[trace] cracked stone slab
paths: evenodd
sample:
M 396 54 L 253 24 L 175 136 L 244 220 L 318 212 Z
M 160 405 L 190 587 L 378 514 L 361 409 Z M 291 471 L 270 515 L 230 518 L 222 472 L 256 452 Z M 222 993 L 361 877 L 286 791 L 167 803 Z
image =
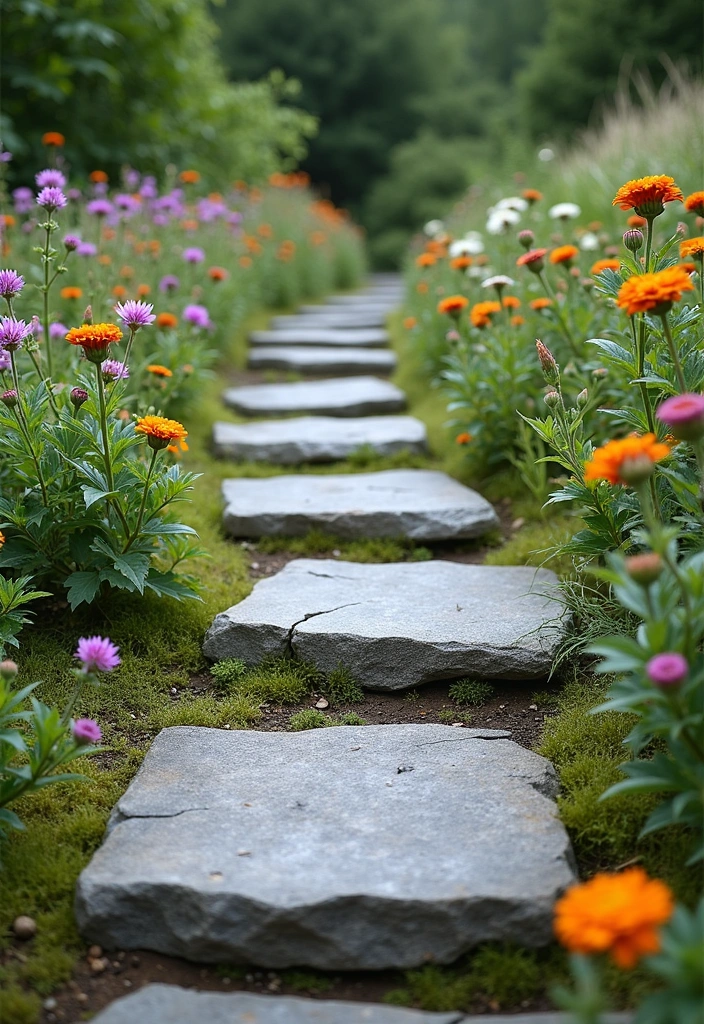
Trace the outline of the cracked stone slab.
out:
M 223 402 L 238 413 L 249 416 L 286 415 L 297 413 L 307 413 L 340 417 L 358 417 L 400 412 L 406 408 L 405 394 L 393 383 L 371 376 L 359 376 L 284 383 L 242 386 L 228 389 L 223 393 Z
M 301 314 L 287 314 L 275 316 L 271 319 L 270 324 L 272 328 L 317 328 L 344 329 L 380 328 L 384 326 L 387 318 L 385 314 L 350 311 L 341 313 Z
M 495 940 L 536 947 L 551 942 L 553 902 L 574 879 L 569 839 L 556 813 L 557 777 L 549 761 L 509 740 L 505 732 L 412 724 L 330 728 L 292 733 L 177 727 L 164 729 L 154 741 L 139 772 L 115 808 L 106 839 L 77 881 L 76 914 L 81 934 L 106 948 L 147 949 L 200 962 L 248 962 L 270 968 L 305 966 L 335 970 L 410 968 L 433 960 L 447 964 L 478 943 Z
M 425 426 L 420 420 L 410 416 L 368 416 L 359 418 L 311 417 L 266 421 L 243 424 L 216 422 L 213 427 L 213 448 L 216 456 L 239 460 L 265 461 L 288 465 L 306 462 L 327 462 L 345 459 L 363 447 L 369 447 L 381 455 L 390 455 L 402 451 L 421 453 L 427 452 L 427 434 Z
M 267 345 L 301 345 L 331 347 L 339 347 L 382 348 L 388 345 L 389 335 L 385 329 L 350 329 L 344 330 L 323 328 L 307 327 L 296 327 L 254 331 L 249 334 L 249 343 L 256 346 Z
M 397 362 L 395 354 L 387 350 L 348 347 L 330 348 L 311 346 L 272 346 L 257 347 L 249 351 L 248 365 L 249 369 L 277 369 L 310 373 L 362 374 L 376 373 L 389 374 L 395 370 Z
M 365 537 L 404 537 L 419 541 L 476 538 L 499 524 L 492 505 L 479 494 L 438 470 L 402 469 L 377 472 L 315 476 L 282 476 L 265 479 L 240 479 L 223 481 L 222 489 L 225 502 L 224 527 L 232 536 L 300 536 L 316 528 L 350 539 Z
M 490 679 L 536 679 L 548 675 L 565 626 L 562 604 L 557 599 L 557 578 L 552 572 L 525 567 L 496 567 L 467 565 L 439 560 L 421 563 L 370 564 L 297 558 L 273 576 L 259 581 L 249 596 L 216 616 L 206 634 L 203 649 L 205 656 L 215 661 L 233 657 L 254 665 L 269 657 L 295 656 L 327 673 L 343 664 L 364 688 L 381 691 L 401 690 L 434 680 L 469 676 Z

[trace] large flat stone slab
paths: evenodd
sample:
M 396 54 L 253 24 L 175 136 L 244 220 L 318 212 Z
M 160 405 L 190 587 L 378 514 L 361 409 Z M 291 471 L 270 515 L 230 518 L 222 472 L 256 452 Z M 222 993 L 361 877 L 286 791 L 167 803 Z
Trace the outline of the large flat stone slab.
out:
M 397 304 L 385 301 L 369 301 L 364 303 L 350 304 L 343 303 L 318 305 L 314 304 L 305 304 L 298 307 L 298 313 L 313 316 L 347 315 L 352 313 L 368 315 L 374 314 L 386 317 L 395 309 Z
M 325 302 L 326 306 L 347 306 L 351 308 L 362 307 L 375 304 L 386 305 L 393 308 L 401 302 L 404 293 L 403 289 L 384 289 L 380 288 L 357 294 L 341 295 L 330 295 Z
M 495 567 L 467 565 L 439 560 L 420 563 L 367 564 L 302 558 L 291 562 L 275 576 L 258 581 L 249 597 L 216 616 L 204 639 L 204 655 L 213 660 L 235 657 L 253 665 L 268 657 L 292 654 L 328 673 L 342 663 L 362 686 L 378 691 L 400 690 L 443 678 L 532 679 L 547 676 L 566 627 L 554 573 L 529 567 Z
M 352 375 L 375 373 L 390 374 L 395 370 L 397 361 L 394 353 L 386 350 L 353 348 L 349 347 L 330 348 L 311 346 L 272 346 L 257 347 L 249 351 L 248 363 L 249 369 L 277 369 L 307 373 L 322 374 L 327 373 Z
M 347 458 L 362 447 L 369 447 L 381 455 L 390 455 L 400 451 L 423 453 L 427 450 L 427 434 L 425 426 L 420 420 L 409 416 L 372 416 L 344 419 L 333 417 L 306 417 L 241 424 L 216 422 L 213 427 L 213 446 L 216 456 L 240 460 L 264 461 L 291 465 L 306 462 L 329 462 Z
M 406 399 L 404 393 L 390 382 L 371 376 L 358 376 L 286 383 L 243 386 L 227 389 L 223 395 L 224 403 L 240 414 L 251 416 L 284 415 L 295 413 L 308 413 L 340 417 L 353 417 L 400 412 L 406 408 Z
M 267 479 L 236 479 L 222 482 L 225 505 L 224 528 L 234 536 L 301 536 L 316 527 L 345 538 L 372 537 L 404 537 L 423 542 L 476 537 L 499 524 L 492 506 L 480 495 L 440 471 L 401 469 L 369 473 L 341 474 L 322 476 L 283 476 Z
M 256 346 L 267 345 L 305 345 L 310 346 L 380 348 L 387 346 L 389 341 L 389 335 L 386 330 L 374 328 L 366 329 L 345 329 L 305 327 L 294 327 L 250 332 L 249 343 Z
M 107 838 L 79 878 L 76 897 L 77 922 L 84 937 L 107 948 L 142 948 L 202 962 L 247 962 L 273 968 L 303 965 L 336 970 L 408 968 L 433 960 L 448 963 L 476 944 L 490 939 L 534 947 L 551 942 L 553 901 L 574 880 L 568 837 L 556 814 L 557 778 L 549 762 L 497 732 L 428 725 L 387 725 L 334 728 L 285 733 L 178 727 L 163 730 L 154 741 L 140 771 L 115 808 Z
M 272 328 L 329 328 L 339 330 L 352 330 L 383 327 L 387 319 L 386 314 L 373 312 L 369 313 L 347 312 L 312 314 L 293 314 L 279 315 L 272 318 L 270 322 Z

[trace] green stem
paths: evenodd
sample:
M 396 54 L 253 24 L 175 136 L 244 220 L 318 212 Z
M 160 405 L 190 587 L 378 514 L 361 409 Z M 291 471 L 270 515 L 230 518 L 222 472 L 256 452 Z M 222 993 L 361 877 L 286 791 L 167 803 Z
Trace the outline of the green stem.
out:
M 673 362 L 681 393 L 685 393 L 687 389 L 682 367 L 672 334 L 666 312 L 662 313 L 661 317 L 663 329 L 671 358 Z
M 109 490 L 114 491 L 114 483 L 110 453 L 105 394 L 104 385 L 102 374 L 101 363 L 94 363 L 96 371 L 98 396 L 99 396 L 100 424 L 104 450 L 103 455 L 105 472 Z
M 48 508 L 48 494 L 38 458 L 34 449 L 28 423 L 26 419 L 22 403 L 22 397 L 15 360 L 15 352 L 11 350 L 11 369 L 14 386 L 17 393 L 17 404 L 13 408 L 17 421 L 34 464 L 38 482 L 42 493 L 43 504 Z
M 49 215 L 46 225 L 46 234 L 43 258 L 44 262 L 43 310 L 43 322 L 48 373 L 50 379 L 53 375 L 52 354 L 50 342 L 49 321 L 49 299 L 50 281 L 49 281 L 51 240 L 52 224 L 51 218 Z
M 580 356 L 581 354 L 568 325 L 560 309 L 556 294 L 548 282 L 543 272 L 541 270 L 538 274 L 539 279 L 552 301 L 554 310 L 563 332 L 575 356 Z
M 646 218 L 647 219 L 646 240 L 646 248 L 644 272 L 647 273 L 650 271 L 650 264 L 652 247 L 653 229 L 654 217 L 651 216 Z
M 645 344 L 646 340 L 645 323 L 645 319 L 641 314 L 639 325 L 638 335 L 637 339 L 634 320 L 632 316 L 630 319 L 637 362 L 637 374 L 638 378 L 643 378 L 645 367 Z M 648 392 L 647 385 L 641 380 L 639 384 L 639 389 L 644 410 L 647 420 L 650 433 L 656 433 L 654 417 L 653 411 Z
M 158 454 L 158 450 L 152 448 L 152 454 L 147 476 L 145 482 L 141 501 L 136 525 L 132 534 L 129 538 L 124 550 L 127 551 L 139 534 L 142 523 L 150 484 L 153 471 Z
M 132 346 L 134 337 L 136 332 L 134 329 L 130 329 L 130 334 L 126 348 L 124 359 L 124 364 L 128 367 L 128 362 L 131 351 Z

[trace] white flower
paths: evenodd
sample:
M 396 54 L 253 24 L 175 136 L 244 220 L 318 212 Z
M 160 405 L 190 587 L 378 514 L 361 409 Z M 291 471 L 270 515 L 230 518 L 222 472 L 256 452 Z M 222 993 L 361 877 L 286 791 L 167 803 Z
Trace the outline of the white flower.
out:
M 564 202 L 555 205 L 549 209 L 548 214 L 552 219 L 572 219 L 578 217 L 581 213 L 581 209 L 576 203 Z
M 458 239 L 451 243 L 449 249 L 449 254 L 451 258 L 467 255 L 476 255 L 480 253 L 485 249 L 481 237 L 478 233 L 472 233 L 463 239 Z
M 496 210 L 504 210 L 508 209 L 517 211 L 518 212 L 524 212 L 528 207 L 528 202 L 524 199 L 520 197 L 507 197 L 507 198 L 500 199 L 494 208 Z
M 493 287 L 498 288 L 509 287 L 515 284 L 515 281 L 506 275 L 495 275 L 485 279 L 482 283 L 482 287 L 487 288 Z
M 554 159 L 555 155 L 554 151 L 547 147 L 540 149 L 538 155 L 538 159 L 542 162 L 548 162 Z
M 491 268 L 474 266 L 467 268 L 466 275 L 471 278 L 483 278 L 484 276 Z
M 489 234 L 496 235 L 503 234 L 509 226 L 519 223 L 521 219 L 520 214 L 514 210 L 510 209 L 497 210 L 496 208 L 491 208 L 488 212 L 488 217 L 486 229 Z
M 599 249 L 600 245 L 598 236 L 592 232 L 585 232 L 579 240 L 579 245 L 582 250 L 587 251 L 594 251 Z
M 423 230 L 427 236 L 433 238 L 444 232 L 444 224 L 440 219 L 435 219 L 425 223 Z

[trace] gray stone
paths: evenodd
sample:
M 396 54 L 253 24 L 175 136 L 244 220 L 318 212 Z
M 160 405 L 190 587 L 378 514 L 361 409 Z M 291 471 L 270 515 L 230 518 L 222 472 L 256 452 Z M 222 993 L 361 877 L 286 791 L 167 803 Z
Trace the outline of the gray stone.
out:
M 284 415 L 295 413 L 308 413 L 341 417 L 352 417 L 399 412 L 406 408 L 405 394 L 390 382 L 369 376 L 334 378 L 324 380 L 244 386 L 227 389 L 223 395 L 223 402 L 238 413 L 251 416 Z
M 382 1005 L 263 995 L 240 992 L 226 993 L 200 992 L 162 984 L 151 984 L 132 994 L 119 999 L 93 1018 L 93 1024 L 215 1024 L 457 1024 L 465 1019 L 459 1012 L 431 1013 Z
M 534 679 L 547 676 L 565 629 L 563 606 L 559 601 L 555 574 L 529 567 L 468 565 L 440 560 L 416 563 L 367 564 L 303 558 L 290 562 L 277 575 L 258 581 L 249 597 L 216 616 L 205 637 L 203 651 L 212 661 L 235 657 L 253 665 L 268 657 L 292 654 L 328 673 L 343 664 L 363 687 L 379 691 L 401 690 L 434 680 L 469 676 L 490 679 Z
M 79 877 L 76 900 L 77 923 L 86 939 L 109 949 L 142 948 L 203 962 L 249 962 L 273 969 L 299 965 L 334 970 L 409 968 L 433 960 L 447 964 L 481 941 L 504 941 L 535 947 L 551 942 L 553 901 L 574 879 L 568 837 L 556 814 L 557 779 L 550 762 L 506 738 L 508 733 L 416 724 L 329 728 L 293 733 L 175 727 L 158 734 L 135 780 L 117 804 L 105 842 Z
M 347 306 L 353 308 L 379 304 L 394 308 L 403 300 L 404 289 L 376 289 L 359 294 L 343 295 L 333 295 L 328 297 L 324 304 L 328 306 Z
M 313 346 L 261 346 L 249 351 L 248 365 L 250 369 L 276 369 L 321 374 L 327 373 L 348 374 L 391 373 L 396 369 L 397 358 L 392 351 L 373 349 L 369 350 L 343 347 L 333 349 Z
M 435 541 L 477 537 L 499 524 L 492 506 L 480 495 L 441 472 L 416 469 L 401 469 L 367 473 L 325 475 L 283 476 L 267 479 L 240 479 L 223 481 L 223 493 L 226 504 L 224 522 L 226 530 L 235 536 L 301 536 L 316 527 L 349 539 L 364 537 L 404 537 L 419 541 Z
M 425 425 L 418 419 L 408 416 L 380 416 L 342 419 L 333 417 L 308 417 L 241 424 L 216 422 L 213 427 L 213 445 L 216 456 L 240 460 L 265 461 L 288 465 L 306 462 L 328 462 L 347 458 L 363 446 L 368 446 L 381 455 L 390 455 L 403 450 L 421 454 L 427 450 L 427 437 Z
M 374 314 L 388 317 L 395 308 L 397 304 L 381 301 L 369 301 L 364 304 L 356 304 L 352 306 L 348 304 L 302 305 L 298 308 L 298 313 L 310 316 L 348 315 L 352 313 L 365 315 Z
M 389 341 L 389 333 L 382 329 L 350 329 L 346 330 L 323 328 L 294 327 L 271 330 L 253 331 L 249 336 L 249 343 L 256 346 L 267 345 L 301 345 L 331 347 L 344 347 L 351 346 L 367 348 L 381 348 L 387 346 Z
M 281 315 L 273 317 L 270 322 L 272 328 L 328 328 L 342 330 L 351 330 L 383 327 L 387 318 L 386 314 L 350 311 L 341 313 L 328 313 L 316 315 L 310 314 L 293 314 Z

